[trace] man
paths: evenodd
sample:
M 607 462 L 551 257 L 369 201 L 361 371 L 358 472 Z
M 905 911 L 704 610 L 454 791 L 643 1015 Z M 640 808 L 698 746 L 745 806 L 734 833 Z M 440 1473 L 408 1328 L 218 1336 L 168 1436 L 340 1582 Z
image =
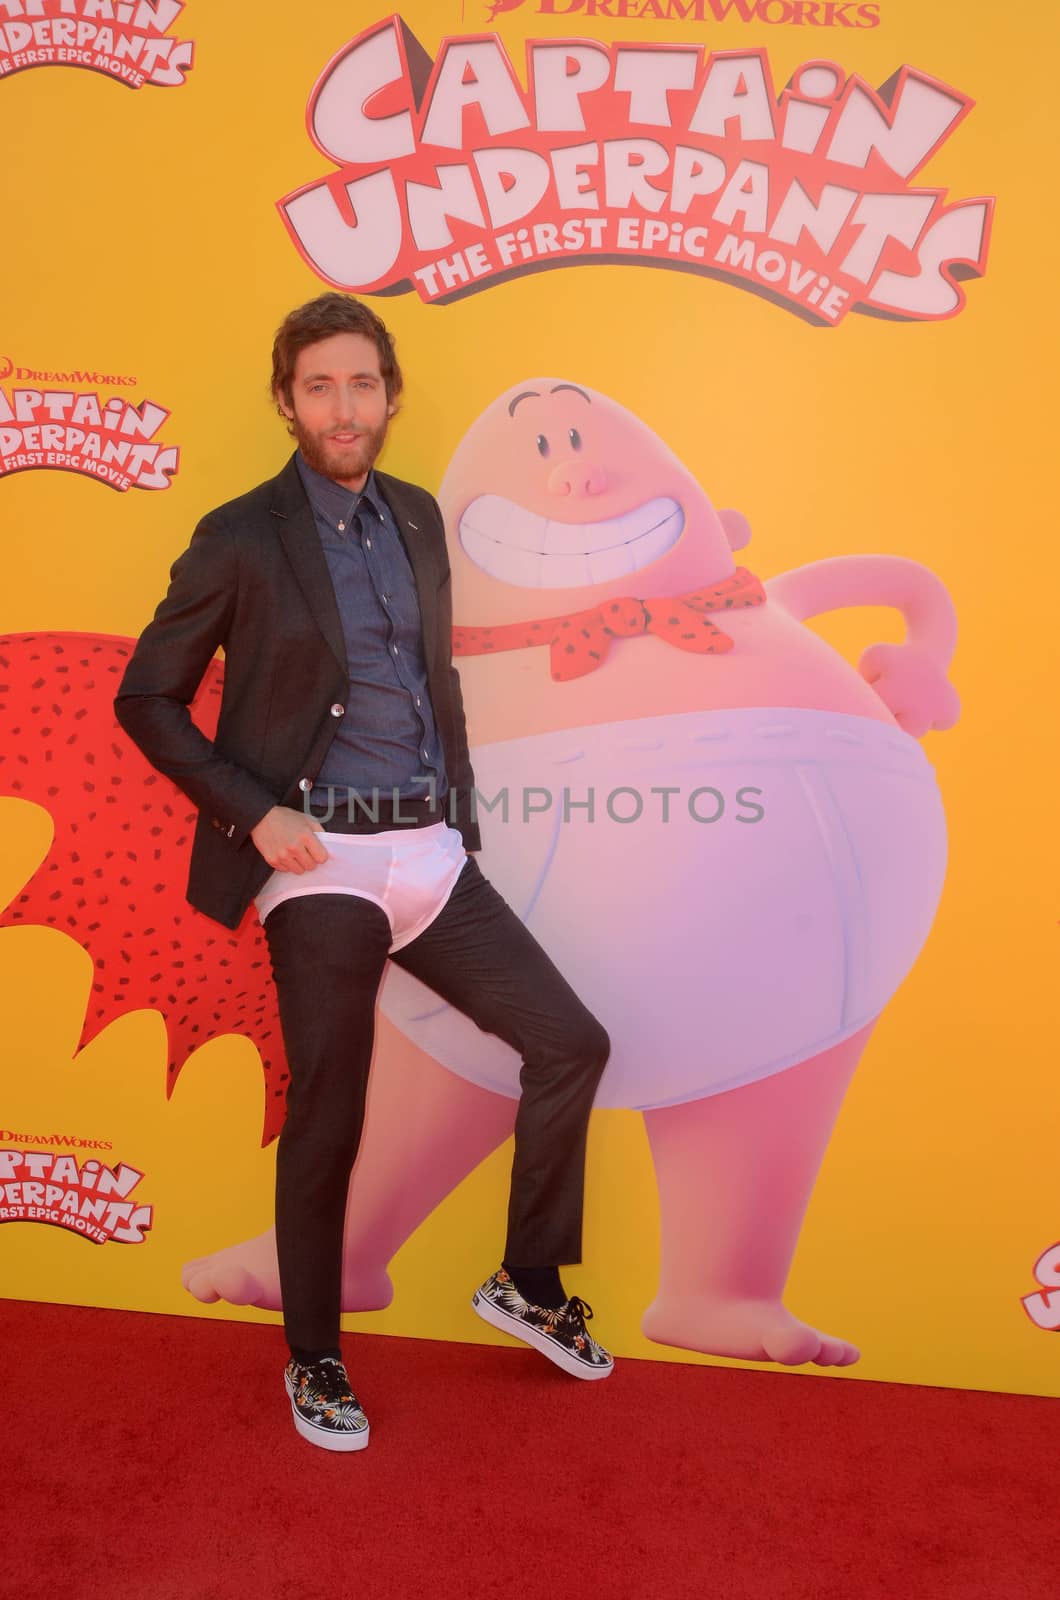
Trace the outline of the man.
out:
M 606 1377 L 614 1363 L 585 1329 L 591 1309 L 563 1291 L 558 1267 L 579 1260 L 586 1129 L 609 1046 L 607 1036 L 467 853 L 480 844 L 459 681 L 452 664 L 450 576 L 441 514 L 428 492 L 373 469 L 403 388 L 392 339 L 374 311 L 346 296 L 329 292 L 290 313 L 275 336 L 271 393 L 299 448 L 279 476 L 207 515 L 172 570 L 170 587 L 129 662 L 115 704 L 119 722 L 155 766 L 174 780 L 200 808 L 187 891 L 192 905 L 232 929 L 255 899 L 269 946 L 290 1073 L 287 1115 L 277 1154 L 276 1237 L 289 1360 L 284 1378 L 299 1434 L 329 1450 L 353 1450 L 368 1443 L 368 1423 L 349 1383 L 339 1347 L 341 1253 L 346 1193 L 361 1134 L 377 993 L 387 960 L 394 960 L 523 1056 L 504 1263 L 473 1296 L 475 1311 L 580 1377 Z M 216 738 L 212 743 L 193 725 L 188 706 L 216 649 L 225 651 L 225 682 Z

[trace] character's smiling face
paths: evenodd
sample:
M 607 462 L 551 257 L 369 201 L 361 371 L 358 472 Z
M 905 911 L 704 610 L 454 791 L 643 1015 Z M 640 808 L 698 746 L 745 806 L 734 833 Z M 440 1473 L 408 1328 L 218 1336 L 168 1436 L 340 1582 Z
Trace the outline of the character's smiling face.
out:
M 613 595 L 673 593 L 727 575 L 732 569 L 729 540 L 705 493 L 667 447 L 637 418 L 610 398 L 566 380 L 530 379 L 502 395 L 473 424 L 455 452 L 439 494 L 455 556 L 462 554 L 459 588 L 478 610 L 491 590 L 503 587 L 508 597 L 492 596 L 493 608 L 506 615 L 579 607 Z M 459 608 L 466 620 L 473 621 L 465 604 Z
M 547 498 L 547 509 L 537 509 L 501 494 L 479 494 L 465 509 L 459 523 L 459 541 L 473 562 L 492 577 L 522 587 L 555 589 L 605 583 L 650 565 L 675 544 L 685 524 L 681 505 L 673 497 L 655 495 L 626 509 L 619 509 L 630 497 L 619 488 L 622 475 L 604 461 L 601 426 L 588 392 L 572 384 L 556 384 L 544 392 L 527 388 L 514 395 L 506 405 L 513 432 L 527 455 L 537 503 Z

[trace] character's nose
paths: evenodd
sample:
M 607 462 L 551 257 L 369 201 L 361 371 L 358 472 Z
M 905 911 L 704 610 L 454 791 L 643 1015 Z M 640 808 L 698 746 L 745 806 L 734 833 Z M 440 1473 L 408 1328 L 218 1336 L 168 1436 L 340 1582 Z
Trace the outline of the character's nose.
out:
M 607 474 L 601 466 L 581 458 L 573 456 L 554 465 L 548 477 L 548 488 L 550 493 L 563 496 L 577 496 L 598 495 L 607 489 Z

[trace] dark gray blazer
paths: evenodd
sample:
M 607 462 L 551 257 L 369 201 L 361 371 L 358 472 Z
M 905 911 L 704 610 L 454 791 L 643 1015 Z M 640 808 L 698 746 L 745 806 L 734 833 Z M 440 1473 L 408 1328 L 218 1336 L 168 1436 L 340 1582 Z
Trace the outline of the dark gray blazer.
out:
M 204 516 L 184 554 L 172 566 L 170 588 L 135 648 L 114 703 L 118 722 L 156 768 L 171 778 L 199 808 L 187 892 L 191 904 L 229 928 L 235 928 L 271 870 L 247 835 L 276 803 L 301 807 L 304 791 L 315 779 L 339 724 L 331 708 L 345 701 L 348 691 L 347 657 L 334 591 L 311 509 L 292 457 L 278 476 Z M 473 782 L 459 681 L 451 656 L 452 610 L 450 572 L 440 509 L 427 491 L 377 471 L 376 480 L 394 516 L 416 579 L 427 678 L 454 802 L 451 813 L 469 851 L 481 847 L 470 804 Z M 192 722 L 188 707 L 218 647 L 225 652 L 224 686 L 216 736 L 212 744 Z

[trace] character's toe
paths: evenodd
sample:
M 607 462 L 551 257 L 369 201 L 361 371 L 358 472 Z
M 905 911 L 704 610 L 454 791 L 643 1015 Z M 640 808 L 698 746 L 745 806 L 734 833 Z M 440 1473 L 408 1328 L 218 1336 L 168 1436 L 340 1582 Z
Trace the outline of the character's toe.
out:
M 769 1331 L 762 1341 L 766 1358 L 783 1365 L 794 1366 L 817 1360 L 821 1344 L 821 1336 L 813 1329 L 792 1319 L 787 1323 Z
M 182 1283 L 185 1290 L 202 1303 L 206 1304 L 216 1302 L 220 1297 L 213 1285 L 210 1275 L 201 1262 L 194 1262 L 187 1265 L 182 1272 Z
M 844 1340 L 832 1336 L 822 1335 L 820 1349 L 813 1363 L 823 1367 L 842 1367 L 854 1364 L 861 1357 L 858 1349 Z
M 213 1286 L 218 1297 L 234 1305 L 246 1305 L 257 1304 L 263 1295 L 263 1288 L 257 1277 L 240 1265 L 233 1263 L 219 1263 L 214 1269 L 212 1276 Z

